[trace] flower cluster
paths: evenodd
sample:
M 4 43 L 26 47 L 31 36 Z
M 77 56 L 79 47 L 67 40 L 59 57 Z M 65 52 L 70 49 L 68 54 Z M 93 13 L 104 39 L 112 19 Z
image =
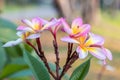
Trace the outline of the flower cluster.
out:
M 52 19 L 48 21 L 38 17 L 34 18 L 31 21 L 26 19 L 22 20 L 23 23 L 27 25 L 25 26 L 18 26 L 17 31 L 18 31 L 17 34 L 19 37 L 18 39 L 14 41 L 10 41 L 3 45 L 3 47 L 7 47 L 14 46 L 22 42 L 24 42 L 26 43 L 34 49 L 36 53 L 43 62 L 48 71 L 55 80 L 61 80 L 61 79 L 65 74 L 71 66 L 78 58 L 83 59 L 87 57 L 89 53 L 95 57 L 99 59 L 105 63 L 106 63 L 106 59 L 112 60 L 112 55 L 110 51 L 108 49 L 104 48 L 103 43 L 104 45 L 104 40 L 101 36 L 94 34 L 91 32 L 90 31 L 91 26 L 88 24 L 83 24 L 82 20 L 81 18 L 77 18 L 74 20 L 73 21 L 71 25 L 68 24 L 64 18 L 56 19 L 57 18 L 52 18 Z M 56 63 L 56 75 L 54 74 L 50 68 L 49 64 L 46 57 L 43 52 L 42 49 L 40 38 L 42 36 L 42 32 L 45 32 L 46 30 L 51 32 L 51 35 L 52 33 L 54 39 L 53 40 L 53 44 L 56 60 L 55 65 Z M 68 35 L 61 38 L 61 41 L 69 43 L 68 44 L 67 57 L 61 73 L 59 73 L 60 68 L 61 68 L 59 64 L 59 60 L 60 60 L 59 56 L 58 45 L 56 35 L 58 30 L 60 30 Z M 31 43 L 30 39 L 35 39 L 37 44 L 37 46 L 35 46 Z M 73 44 L 76 44 L 77 46 L 77 47 L 74 52 L 73 50 Z
M 20 38 L 18 38 L 18 39 L 14 41 L 10 41 L 3 45 L 3 47 L 8 47 L 16 45 L 22 42 L 26 42 L 29 39 L 35 39 L 40 37 L 42 32 L 46 30 L 48 30 L 52 33 L 55 38 L 56 36 L 56 34 L 58 30 L 62 30 L 64 32 L 68 34 L 69 35 L 62 38 L 60 39 L 65 42 L 78 44 L 78 48 L 77 46 L 76 51 L 77 52 L 80 59 L 83 59 L 87 57 L 88 53 L 92 54 L 95 57 L 101 60 L 105 61 L 107 57 L 110 60 L 112 60 L 112 56 L 111 52 L 107 49 L 103 47 L 104 41 L 104 40 L 101 36 L 91 33 L 90 30 L 91 26 L 88 24 L 83 24 L 82 20 L 81 18 L 77 18 L 74 20 L 73 21 L 71 25 L 68 24 L 64 18 L 60 18 L 60 19 L 53 18 L 49 21 L 43 19 L 38 17 L 34 18 L 31 21 L 26 19 L 25 19 L 21 21 L 27 25 L 28 26 L 18 26 L 17 31 L 18 31 L 17 34 Z

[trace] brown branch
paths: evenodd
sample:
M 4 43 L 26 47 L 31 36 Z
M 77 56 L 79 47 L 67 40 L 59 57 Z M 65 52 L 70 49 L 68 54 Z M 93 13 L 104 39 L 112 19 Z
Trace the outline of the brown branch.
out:
M 56 63 L 55 61 L 56 67 L 56 80 L 59 80 L 59 68 L 60 70 L 59 61 L 59 55 L 58 46 L 56 38 L 56 36 L 57 35 L 53 34 L 54 37 L 53 44 L 56 57 Z
M 72 55 L 70 55 L 72 56 L 67 59 L 62 71 L 61 76 L 60 74 L 60 79 L 63 77 L 66 72 L 70 69 L 72 64 L 78 59 L 78 56 L 75 50 Z M 68 51 L 69 51 L 69 50 L 68 49 Z
M 55 75 L 53 73 L 50 68 L 47 60 L 45 56 L 43 51 L 42 50 L 41 43 L 39 38 L 36 39 L 36 40 L 39 52 L 40 52 L 40 55 L 38 55 L 44 63 L 48 71 L 54 79 L 56 79 Z
M 39 54 L 39 53 L 35 46 L 31 44 L 27 39 L 26 42 L 26 43 L 34 49 L 37 54 Z
M 71 55 L 73 46 L 73 43 L 68 43 L 68 48 L 67 59 L 69 59 Z
M 50 68 L 46 58 L 43 51 L 42 52 L 41 48 L 42 50 L 39 38 L 36 39 L 36 40 L 38 48 L 38 50 L 36 49 L 34 45 L 33 45 L 27 40 L 26 39 L 26 43 L 33 48 L 39 57 L 44 63 L 48 71 L 54 79 L 56 79 L 55 75 L 53 73 Z M 38 51 L 39 49 L 39 53 Z

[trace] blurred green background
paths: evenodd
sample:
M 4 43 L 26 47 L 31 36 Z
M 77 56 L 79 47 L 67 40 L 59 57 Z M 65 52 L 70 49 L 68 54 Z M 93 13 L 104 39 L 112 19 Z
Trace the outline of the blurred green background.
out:
M 22 25 L 21 19 L 26 19 L 24 18 L 30 19 L 38 16 L 45 19 L 49 20 L 53 17 L 59 18 L 60 17 L 64 17 L 69 21 L 67 22 L 71 22 L 74 18 L 79 17 L 83 18 L 85 24 L 86 23 L 90 23 L 92 27 L 91 31 L 104 37 L 105 39 L 105 44 L 104 46 L 109 49 L 110 49 L 113 55 L 113 59 L 112 61 L 108 61 L 108 64 L 113 67 L 108 69 L 110 69 L 109 71 L 106 67 L 106 69 L 103 74 L 102 79 L 103 80 L 120 80 L 120 30 L 120 0 L 0 0 L 0 51 L 0 78 L 3 80 L 34 80 L 34 78 L 31 71 L 28 66 L 25 62 L 23 58 L 23 53 L 22 48 L 26 49 L 34 55 L 34 51 L 28 46 L 24 44 L 21 44 L 14 47 L 5 48 L 1 48 L 3 44 L 8 41 L 17 39 L 16 32 L 16 28 L 18 25 Z M 49 62 L 55 62 L 54 53 L 52 46 L 52 37 L 50 33 L 48 32 L 42 34 L 41 39 L 42 45 L 47 57 Z M 102 65 L 99 64 L 97 59 L 93 58 L 92 61 L 91 65 L 90 70 L 86 78 L 86 80 L 97 80 L 98 75 L 101 71 Z M 66 56 L 66 52 L 67 44 L 60 41 L 60 37 L 64 36 L 64 33 L 60 32 L 58 32 L 58 41 L 60 53 L 60 57 L 62 58 L 60 61 L 61 66 L 63 66 Z M 69 76 L 77 65 L 82 63 L 85 60 L 78 60 L 74 63 L 72 68 L 68 71 Z M 48 41 L 49 39 L 49 43 L 47 43 Z

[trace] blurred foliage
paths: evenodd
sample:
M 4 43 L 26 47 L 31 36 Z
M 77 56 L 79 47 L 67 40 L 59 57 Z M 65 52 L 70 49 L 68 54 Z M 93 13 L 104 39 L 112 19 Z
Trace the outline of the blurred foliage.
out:
M 4 48 L 2 46 L 4 43 L 8 41 L 17 39 L 17 36 L 15 35 L 16 33 L 16 27 L 18 26 L 9 21 L 4 19 L 0 18 L 0 47 L 1 45 L 0 50 L 0 57 L 1 61 L 0 62 L 0 80 L 9 78 L 11 80 L 16 80 L 17 77 L 17 80 L 20 80 L 18 79 L 23 80 L 23 79 L 25 80 L 29 80 L 31 79 L 26 77 L 26 76 L 30 76 L 32 75 L 31 71 L 28 66 L 25 62 L 23 58 L 23 52 L 21 46 L 18 45 L 14 47 Z M 24 78 L 21 78 L 22 77 Z
M 2 18 L 0 18 L 0 41 L 5 42 L 11 40 L 13 40 L 17 38 L 16 33 L 16 28 L 17 26 L 11 22 Z

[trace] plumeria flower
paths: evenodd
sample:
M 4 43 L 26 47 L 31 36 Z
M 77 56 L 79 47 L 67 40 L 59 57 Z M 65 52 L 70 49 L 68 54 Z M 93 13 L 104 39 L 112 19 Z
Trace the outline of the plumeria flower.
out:
M 61 20 L 63 25 L 63 31 L 64 31 L 71 37 L 77 37 L 82 36 L 86 34 L 90 31 L 90 25 L 88 24 L 83 24 L 82 19 L 80 18 L 77 18 L 74 20 L 73 21 L 71 25 L 70 27 L 65 20 L 66 19 L 63 19 Z
M 44 28 L 48 29 L 53 35 L 56 35 L 57 32 L 60 27 L 61 23 L 61 20 L 62 18 L 59 19 L 53 18 L 49 21 L 50 22 L 45 25 L 44 24 Z
M 30 39 L 34 37 L 40 37 L 40 32 L 41 32 L 46 29 L 46 28 L 43 26 L 49 22 L 41 18 L 37 17 L 35 18 L 33 18 L 32 21 L 25 19 L 21 21 L 26 24 L 28 25 L 26 26 L 20 26 L 16 29 L 19 31 L 21 31 L 26 32 L 26 31 L 31 33 L 32 34 L 28 37 L 26 38 L 29 39 Z
M 83 59 L 87 57 L 89 51 L 89 53 L 90 53 L 97 58 L 101 60 L 105 60 L 107 58 L 110 60 L 112 60 L 112 56 L 111 52 L 107 49 L 103 47 L 104 41 L 104 39 L 100 36 L 96 35 L 92 33 L 89 33 L 89 35 L 82 36 L 77 38 L 65 37 L 64 36 L 61 40 L 66 42 L 73 43 L 77 43 L 78 45 L 77 49 L 76 50 L 77 54 L 78 52 L 79 58 Z
M 14 41 L 10 41 L 3 45 L 3 47 L 8 47 L 16 45 L 26 40 L 27 39 L 33 39 L 41 37 L 40 36 L 40 32 L 44 31 L 46 28 L 44 27 L 43 26 L 49 22 L 45 20 L 38 17 L 37 18 L 33 18 L 32 21 L 30 21 L 26 19 L 25 19 L 21 21 L 29 26 L 20 26 L 16 29 L 18 30 L 17 35 L 21 38 L 18 38 L 18 39 Z
M 7 47 L 14 46 L 20 43 L 25 41 L 26 39 L 30 34 L 30 32 L 17 32 L 16 34 L 21 38 L 18 38 L 18 39 L 14 41 L 10 41 L 4 44 L 3 47 Z

